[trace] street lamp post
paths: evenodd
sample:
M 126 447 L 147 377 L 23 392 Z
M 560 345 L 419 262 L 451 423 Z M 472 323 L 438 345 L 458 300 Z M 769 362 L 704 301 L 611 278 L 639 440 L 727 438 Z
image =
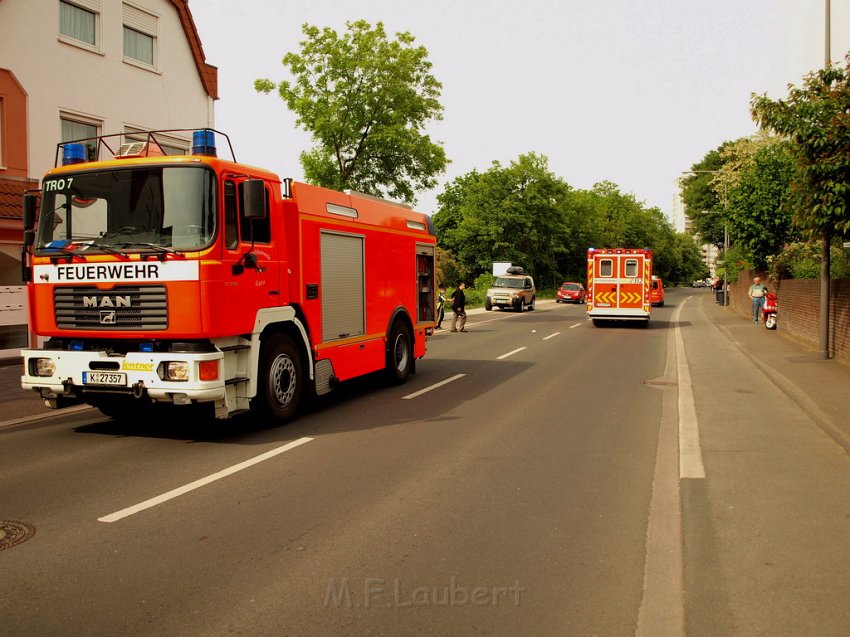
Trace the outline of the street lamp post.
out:
M 728 257 L 729 243 L 728 224 L 724 218 L 724 263 L 723 286 L 723 305 L 728 306 L 728 265 L 726 261 Z M 688 170 L 681 173 L 685 175 L 706 174 L 715 174 L 721 172 L 718 170 Z M 711 215 L 720 213 L 716 211 L 704 211 L 701 213 Z
M 723 305 L 724 307 L 728 306 L 728 281 L 727 277 L 728 271 L 728 251 L 729 247 L 728 224 L 724 219 L 724 262 L 723 285 Z

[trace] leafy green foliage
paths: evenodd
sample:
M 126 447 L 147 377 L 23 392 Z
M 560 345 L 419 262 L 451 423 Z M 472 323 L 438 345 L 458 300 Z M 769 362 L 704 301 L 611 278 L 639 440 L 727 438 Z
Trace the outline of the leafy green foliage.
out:
M 811 243 L 795 242 L 789 245 L 771 261 L 769 270 L 771 278 L 775 280 L 791 278 L 820 278 L 821 247 Z M 832 246 L 830 261 L 830 275 L 832 279 L 850 278 L 850 250 Z
M 703 278 L 709 276 L 709 271 L 703 260 L 701 249 L 692 235 L 685 233 L 677 233 L 674 237 L 674 243 L 671 257 L 671 262 L 666 275 L 669 282 L 685 282 Z
M 710 243 L 722 249 L 724 240 L 724 220 L 719 213 L 723 207 L 714 182 L 716 174 L 722 167 L 724 163 L 723 152 L 729 142 L 725 142 L 718 148 L 708 152 L 702 160 L 691 167 L 690 174 L 682 179 L 682 197 L 685 204 L 685 211 L 691 222 L 691 230 L 700 237 L 703 242 Z
M 751 106 L 753 116 L 762 127 L 788 137 L 794 144 L 795 158 L 794 193 L 796 197 L 795 221 L 800 228 L 815 235 L 834 234 L 847 236 L 850 232 L 850 132 L 850 54 L 845 67 L 834 66 L 807 74 L 804 78 L 802 87 L 790 87 L 788 98 L 784 100 L 772 100 L 765 95 L 752 97 Z
M 438 197 L 438 210 L 433 219 L 441 248 L 456 258 L 467 280 L 489 276 L 493 262 L 506 261 L 523 267 L 535 277 L 538 289 L 554 288 L 565 280 L 585 281 L 586 272 L 586 251 L 588 247 L 651 247 L 654 251 L 656 273 L 668 280 L 690 280 L 702 275 L 704 268 L 698 248 L 691 238 L 678 236 L 659 209 L 646 207 L 629 194 L 622 194 L 614 183 L 602 182 L 589 191 L 573 189 L 549 170 L 547 157 L 528 152 L 506 166 L 496 162 L 484 173 L 473 171 L 452 181 Z
M 304 25 L 300 53 L 288 52 L 282 60 L 295 80 L 275 83 L 267 79 L 255 80 L 255 90 L 268 93 L 275 89 L 291 111 L 296 114 L 298 125 L 312 134 L 317 146 L 300 154 L 307 181 L 336 190 L 350 189 L 411 203 L 415 200 L 415 191 L 433 188 L 448 162 L 444 149 L 422 131 L 429 121 L 442 119 L 442 106 L 439 101 L 442 86 L 431 73 L 427 50 L 414 44 L 415 38 L 408 32 L 396 33 L 396 40 L 389 40 L 380 21 L 374 28 L 363 20 L 347 23 L 348 31 L 341 36 L 333 29 Z
M 747 138 L 729 146 L 724 152 L 729 158 L 718 176 L 726 201 L 724 219 L 728 221 L 731 235 L 735 243 L 743 248 L 756 268 L 766 269 L 769 257 L 781 251 L 786 242 L 794 236 L 789 201 L 791 190 L 790 186 L 794 171 L 794 162 L 791 144 L 775 137 L 757 139 Z

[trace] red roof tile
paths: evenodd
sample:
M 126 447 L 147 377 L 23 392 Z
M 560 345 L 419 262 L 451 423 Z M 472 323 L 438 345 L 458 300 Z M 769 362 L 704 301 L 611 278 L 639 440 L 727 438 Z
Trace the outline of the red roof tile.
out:
M 15 219 L 22 219 L 22 196 L 26 190 L 38 188 L 38 181 L 34 180 L 12 179 L 0 177 L 0 218 Z
M 217 67 L 207 64 L 198 32 L 188 5 L 188 0 L 171 0 L 177 11 L 187 38 L 189 42 L 195 63 L 202 83 L 208 95 L 214 99 L 218 99 Z

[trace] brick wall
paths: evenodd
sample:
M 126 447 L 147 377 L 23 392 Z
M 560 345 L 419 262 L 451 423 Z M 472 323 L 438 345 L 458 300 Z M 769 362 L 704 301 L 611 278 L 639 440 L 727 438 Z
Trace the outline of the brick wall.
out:
M 816 279 L 792 279 L 776 282 L 767 280 L 766 274 L 757 272 L 740 272 L 739 281 L 730 285 L 729 296 L 732 309 L 743 316 L 752 317 L 752 305 L 747 293 L 753 277 L 757 275 L 763 279 L 770 290 L 777 292 L 779 305 L 777 329 L 786 332 L 817 349 L 818 343 L 820 315 L 820 281 Z M 830 289 L 830 321 L 829 350 L 835 357 L 850 360 L 850 279 L 831 280 Z

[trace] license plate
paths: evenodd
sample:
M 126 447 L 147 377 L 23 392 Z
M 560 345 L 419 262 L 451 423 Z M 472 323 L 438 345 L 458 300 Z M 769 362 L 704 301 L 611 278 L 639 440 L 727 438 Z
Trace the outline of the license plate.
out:
M 126 386 L 126 373 L 98 372 L 83 372 L 83 384 L 92 385 Z

